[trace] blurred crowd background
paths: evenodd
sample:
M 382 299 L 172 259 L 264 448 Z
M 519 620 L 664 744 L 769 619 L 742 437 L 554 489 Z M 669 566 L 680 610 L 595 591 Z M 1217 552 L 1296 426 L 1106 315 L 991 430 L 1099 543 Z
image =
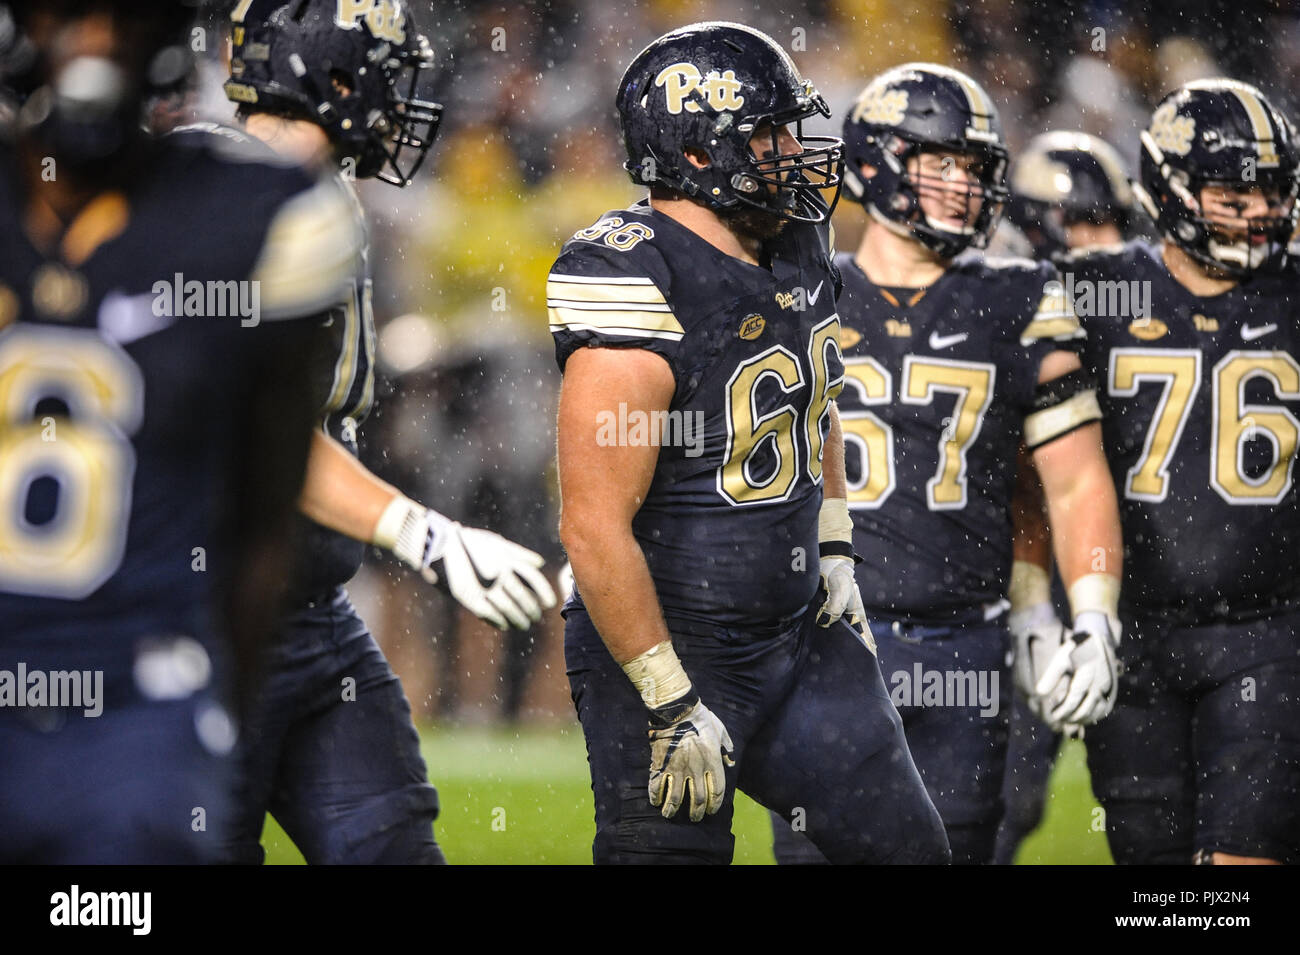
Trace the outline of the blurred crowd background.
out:
M 547 326 L 544 279 L 564 239 L 605 212 L 640 198 L 624 172 L 613 97 L 622 70 L 641 47 L 672 27 L 707 19 L 735 20 L 763 29 L 784 45 L 836 114 L 823 126 L 834 132 L 856 94 L 873 74 L 908 60 L 934 61 L 966 70 L 984 84 L 999 107 L 1011 152 L 1046 129 L 1079 129 L 1104 137 L 1135 165 L 1139 132 L 1157 100 L 1185 80 L 1224 75 L 1253 82 L 1294 118 L 1300 105 L 1300 3 L 1289 0 L 1189 0 L 1146 4 L 1115 0 L 786 0 L 782 3 L 717 0 L 551 0 L 535 3 L 413 1 L 409 5 L 436 51 L 440 69 L 432 95 L 447 106 L 441 133 L 417 182 L 403 191 L 374 181 L 359 185 L 371 222 L 380 359 L 376 409 L 362 430 L 363 457 L 372 468 L 412 496 L 464 522 L 496 530 L 547 555 L 553 575 L 561 567 L 554 460 L 554 420 L 559 381 Z M 558 612 L 529 634 L 505 636 L 466 616 L 436 590 L 375 554 L 349 590 L 401 676 L 417 719 L 474 722 L 571 719 Z M 840 248 L 851 247 L 860 231 L 862 209 L 844 202 L 835 216 Z M 202 102 L 219 120 L 226 109 L 214 60 Z

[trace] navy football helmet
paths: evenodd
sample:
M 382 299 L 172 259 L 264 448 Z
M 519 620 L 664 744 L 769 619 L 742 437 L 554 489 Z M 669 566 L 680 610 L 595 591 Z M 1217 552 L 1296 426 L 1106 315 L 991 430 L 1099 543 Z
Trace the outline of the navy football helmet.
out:
M 356 178 L 375 178 L 399 186 L 407 186 L 423 162 L 436 135 L 444 107 L 417 97 L 418 88 L 433 65 L 433 53 L 426 38 L 418 32 L 404 0 L 376 0 L 340 5 L 337 0 L 244 0 L 233 10 L 231 78 L 224 86 L 228 98 L 240 104 L 241 112 L 264 112 L 317 123 L 327 133 L 340 161 L 352 159 Z M 350 22 L 341 22 L 343 7 L 349 9 Z
M 952 258 L 969 247 L 984 248 L 997 223 L 1008 195 L 1005 180 L 1008 156 L 996 107 L 981 86 L 961 71 L 934 64 L 910 62 L 877 76 L 865 87 L 845 120 L 846 183 L 851 197 L 865 206 L 872 216 L 897 232 L 909 234 L 945 258 Z M 920 206 L 920 193 L 951 189 L 940 177 L 910 173 L 907 162 L 922 153 L 939 151 L 968 154 L 976 158 L 975 181 L 969 187 L 967 201 L 978 199 L 978 208 L 958 231 L 927 217 Z M 863 163 L 874 168 L 875 174 L 869 178 L 860 174 Z
M 1036 257 L 1047 259 L 1068 250 L 1066 227 L 1075 223 L 1114 224 L 1122 234 L 1127 234 L 1131 219 L 1133 195 L 1123 160 L 1115 149 L 1103 140 L 1081 132 L 1053 131 L 1041 134 L 1030 141 L 1013 163 L 1010 176 L 1011 197 L 1007 209 L 1007 216 L 1033 244 Z
M 1300 158 L 1292 125 L 1254 86 L 1224 78 L 1190 82 L 1166 96 L 1155 109 L 1147 129 L 1141 133 L 1140 183 L 1134 183 L 1134 194 L 1164 236 L 1197 261 L 1239 277 L 1260 269 L 1280 268 L 1286 261 L 1286 247 L 1297 221 L 1297 191 L 1300 186 Z M 1249 218 L 1245 236 L 1231 237 L 1201 212 L 1201 189 L 1207 185 L 1263 189 L 1275 214 Z
M 810 81 L 804 79 L 786 52 L 772 38 L 750 27 L 728 22 L 705 22 L 682 27 L 655 40 L 633 59 L 620 82 L 616 99 L 628 159 L 624 166 L 636 183 L 667 188 L 719 211 L 753 207 L 783 219 L 818 222 L 828 218 L 827 204 L 812 199 L 818 189 L 835 189 L 828 205 L 833 209 L 841 184 L 842 142 L 833 136 L 804 136 L 801 121 L 817 115 L 830 117 L 829 107 Z M 782 153 L 778 141 L 778 128 L 792 123 L 801 151 Z M 761 159 L 751 150 L 751 137 L 766 128 L 771 136 L 771 150 Z M 709 158 L 705 168 L 697 168 L 684 156 L 687 149 L 700 151 Z

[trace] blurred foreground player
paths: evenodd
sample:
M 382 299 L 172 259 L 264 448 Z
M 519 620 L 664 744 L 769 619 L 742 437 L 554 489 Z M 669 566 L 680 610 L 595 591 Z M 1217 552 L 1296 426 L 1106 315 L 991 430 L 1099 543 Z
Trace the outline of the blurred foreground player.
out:
M 1079 367 L 1080 326 L 1051 264 L 960 254 L 985 244 L 1002 211 L 1007 157 L 997 113 L 986 92 L 966 74 L 937 64 L 914 63 L 892 69 L 870 81 L 844 122 L 847 186 L 869 215 L 858 251 L 836 257 L 845 285 L 839 301 L 847 387 L 840 398 L 847 449 L 852 447 L 848 501 L 853 514 L 855 548 L 865 560 L 856 568 L 870 627 L 878 639 L 881 666 L 902 717 L 909 748 L 945 825 L 955 864 L 991 863 L 998 824 L 1011 706 L 1007 596 L 1019 583 L 1012 575 L 1011 504 L 1022 437 L 1042 473 L 1078 640 L 1056 664 L 1057 677 L 1034 673 L 1048 683 L 1034 695 L 1056 720 L 1090 723 L 1104 717 L 1113 698 L 1116 595 L 1120 538 L 1115 498 L 1101 447 L 1095 384 Z M 1060 626 L 1041 634 L 1042 648 L 1016 647 L 1017 666 L 1032 671 L 1035 653 L 1044 672 L 1062 639 Z M 805 861 L 807 841 L 783 821 L 775 822 L 777 861 Z M 1095 564 L 1098 551 L 1109 558 L 1102 573 Z
M 526 628 L 555 602 L 539 556 L 492 533 L 462 526 L 419 505 L 374 476 L 356 460 L 356 432 L 372 403 L 374 334 L 369 274 L 363 267 L 326 323 L 333 348 L 314 370 L 313 396 L 322 413 L 308 465 L 301 510 L 314 522 L 306 531 L 306 565 L 294 583 L 294 610 L 269 652 L 267 674 L 240 745 L 241 778 L 228 855 L 232 862 L 261 863 L 260 833 L 270 811 L 310 863 L 436 863 L 444 861 L 431 827 L 439 809 L 402 687 L 343 588 L 361 564 L 366 542 L 383 547 L 432 580 L 444 581 L 461 604 L 498 626 Z M 377 177 L 404 187 L 422 164 L 438 127 L 442 106 L 416 99 L 421 80 L 432 65 L 432 52 L 404 4 L 390 3 L 387 17 L 339 16 L 336 0 L 307 0 L 292 7 L 277 0 L 252 0 L 234 11 L 232 71 L 226 94 L 237 103 L 247 133 L 350 190 L 342 179 Z
M 1127 236 L 1132 215 L 1133 196 L 1121 157 L 1107 142 L 1081 132 L 1053 131 L 1034 137 L 1016 159 L 1010 173 L 1010 197 L 1007 216 L 1033 243 L 1036 258 L 1058 260 L 1069 251 L 1121 244 Z M 1023 694 L 1014 695 L 1005 776 L 1003 786 L 1004 816 L 998 831 L 994 862 L 1011 865 L 1021 842 L 1041 823 L 1052 766 L 1062 737 L 1033 713 Z M 1040 630 L 1060 629 L 1057 608 L 1064 605 L 1061 597 L 1055 596 L 1048 581 L 1035 567 L 1050 567 L 1050 541 L 1040 536 L 1028 541 L 1018 536 L 1012 545 L 1016 555 L 1012 576 L 1022 583 L 1016 588 L 1007 623 L 1016 641 L 1028 641 Z M 1023 457 L 1017 480 L 1037 483 L 1037 474 Z M 1012 508 L 1041 501 L 1041 489 L 1030 488 L 1025 501 L 1014 499 Z
M 732 23 L 700 23 L 665 34 L 635 57 L 619 85 L 617 99 L 632 178 L 650 187 L 650 200 L 608 213 L 567 242 L 548 280 L 548 305 L 563 381 L 557 437 L 563 509 L 561 531 L 578 589 L 566 606 L 566 657 L 572 692 L 587 744 L 596 808 L 596 863 L 728 863 L 733 853 L 732 807 L 737 786 L 774 811 L 802 815 L 815 845 L 834 863 L 948 861 L 943 828 L 913 765 L 860 616 L 834 400 L 842 378 L 827 208 L 817 189 L 839 186 L 841 142 L 802 136 L 801 122 L 829 110 L 777 43 L 756 30 Z
M 227 822 L 234 723 L 230 715 L 231 667 L 242 667 L 279 615 L 277 592 L 311 432 L 306 368 L 322 310 L 337 299 L 358 266 L 361 240 L 342 193 L 283 165 L 231 161 L 199 143 L 150 139 L 140 128 L 141 107 L 160 83 L 184 76 L 191 10 L 179 3 L 56 0 L 17 7 L 18 22 L 38 53 L 29 73 L 12 80 L 25 99 L 17 118 L 16 145 L 0 157 L 0 385 L 0 823 L 0 861 L 72 863 L 200 862 L 215 858 Z
M 1290 123 L 1252 85 L 1221 79 L 1189 83 L 1162 99 L 1141 136 L 1141 169 L 1134 193 L 1164 238 L 1158 245 L 1139 241 L 1066 261 L 1080 287 L 1129 289 L 1144 299 L 1142 307 L 1086 318 L 1085 364 L 1107 385 L 1101 393 L 1104 444 L 1120 499 L 1125 551 L 1121 615 L 1125 636 L 1120 652 L 1124 669 L 1113 714 L 1085 735 L 1094 793 L 1105 810 L 1110 851 L 1118 863 L 1155 864 L 1300 862 L 1300 574 L 1300 507 L 1293 478 L 1300 439 L 1300 282 L 1284 251 L 1296 224 L 1300 156 Z

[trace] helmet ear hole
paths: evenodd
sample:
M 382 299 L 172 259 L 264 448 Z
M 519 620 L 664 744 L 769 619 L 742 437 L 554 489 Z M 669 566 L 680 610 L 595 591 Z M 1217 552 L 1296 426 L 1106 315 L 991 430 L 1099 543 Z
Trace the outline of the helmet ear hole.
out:
M 350 72 L 336 68 L 330 70 L 329 76 L 334 90 L 344 96 L 351 96 L 357 88 L 353 77 Z

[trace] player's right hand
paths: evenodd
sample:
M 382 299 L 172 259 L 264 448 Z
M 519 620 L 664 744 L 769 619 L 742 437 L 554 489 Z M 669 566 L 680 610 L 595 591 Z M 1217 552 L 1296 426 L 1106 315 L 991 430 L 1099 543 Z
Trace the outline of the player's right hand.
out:
M 1008 617 L 1008 628 L 1013 639 L 1012 664 L 1014 685 L 1028 703 L 1030 710 L 1044 720 L 1046 708 L 1061 701 L 1052 694 L 1046 701 L 1037 693 L 1037 687 L 1065 636 L 1065 628 L 1051 603 L 1038 603 L 1022 609 L 1013 610 Z
M 1042 696 L 1065 681 L 1065 693 L 1045 713 L 1045 720 L 1055 731 L 1062 732 L 1069 726 L 1076 728 L 1097 723 L 1112 711 L 1117 695 L 1120 670 L 1117 654 L 1120 631 L 1119 622 L 1096 610 L 1077 614 L 1072 634 L 1065 638 L 1042 676 L 1038 688 Z
M 697 699 L 691 708 L 670 723 L 659 720 L 652 714 L 649 734 L 652 754 L 649 783 L 649 797 L 652 805 L 661 807 L 661 815 L 671 819 L 681 806 L 689 789 L 689 814 L 691 822 L 699 822 L 708 814 L 715 814 L 723 805 L 726 789 L 725 766 L 734 766 L 732 741 L 722 721 Z
M 448 522 L 440 531 L 440 555 L 426 564 L 422 574 L 435 584 L 442 577 L 454 597 L 471 612 L 504 630 L 509 625 L 524 631 L 541 619 L 543 610 L 553 607 L 557 601 L 554 592 L 541 570 L 545 560 L 540 555 L 490 531 Z

